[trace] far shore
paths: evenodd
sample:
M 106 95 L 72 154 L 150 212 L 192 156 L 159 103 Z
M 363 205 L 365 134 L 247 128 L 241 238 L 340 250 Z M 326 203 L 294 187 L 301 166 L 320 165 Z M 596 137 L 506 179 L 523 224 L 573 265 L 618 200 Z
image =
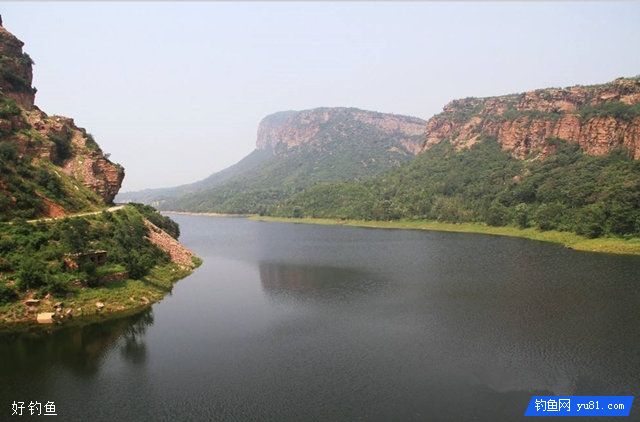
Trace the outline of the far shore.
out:
M 161 210 L 160 213 L 165 214 L 185 215 L 198 216 L 221 217 L 228 217 L 243 218 L 252 217 L 256 214 L 234 214 L 224 213 L 202 212 L 196 212 L 174 211 L 165 211 Z
M 287 223 L 326 225 L 336 225 L 371 228 L 404 229 L 470 233 L 516 237 L 561 244 L 568 248 L 581 251 L 616 254 L 633 255 L 640 255 L 640 238 L 625 239 L 619 238 L 600 238 L 590 239 L 570 232 L 548 231 L 543 231 L 533 228 L 522 229 L 511 226 L 495 227 L 477 223 L 447 223 L 425 220 L 370 221 L 366 220 L 347 220 L 324 218 L 295 218 L 260 216 L 254 215 L 249 218 L 256 221 Z

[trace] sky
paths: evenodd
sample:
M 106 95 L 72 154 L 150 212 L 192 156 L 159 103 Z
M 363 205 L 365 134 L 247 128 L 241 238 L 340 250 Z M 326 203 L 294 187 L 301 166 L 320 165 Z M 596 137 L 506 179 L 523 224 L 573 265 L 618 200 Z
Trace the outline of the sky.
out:
M 127 169 L 122 191 L 171 186 L 197 181 L 238 161 L 253 150 L 258 122 L 268 114 L 283 110 L 299 110 L 325 106 L 345 106 L 428 118 L 439 112 L 448 101 L 462 97 L 500 95 L 539 88 L 598 83 L 640 74 L 640 2 L 632 2 L 344 2 L 176 2 L 150 2 L 2 2 L 0 10 L 5 27 L 25 42 L 25 49 L 35 61 L 34 84 L 38 89 L 36 104 L 47 113 L 69 116 L 92 133 L 105 152 Z

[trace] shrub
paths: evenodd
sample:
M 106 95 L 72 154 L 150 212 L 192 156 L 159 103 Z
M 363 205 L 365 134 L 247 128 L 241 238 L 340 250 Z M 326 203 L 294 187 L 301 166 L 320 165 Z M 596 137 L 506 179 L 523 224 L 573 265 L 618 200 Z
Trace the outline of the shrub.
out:
M 516 225 L 520 228 L 524 229 L 530 227 L 529 216 L 529 211 L 526 203 L 520 203 L 514 207 L 514 211 L 513 220 Z
M 0 161 L 5 162 L 11 162 L 16 161 L 18 157 L 18 153 L 16 144 L 10 141 L 0 141 Z
M 7 285 L 0 281 L 0 304 L 4 304 L 13 302 L 17 300 L 19 296 L 14 288 Z
M 551 204 L 543 204 L 539 206 L 535 214 L 535 218 L 537 225 L 540 230 L 546 231 L 551 230 L 555 230 L 559 229 L 562 217 L 565 210 L 563 206 L 558 203 L 553 203 Z
M 489 209 L 487 213 L 486 219 L 486 223 L 491 226 L 503 226 L 507 224 L 508 220 L 508 209 L 500 203 L 494 202 Z
M 20 290 L 25 291 L 29 289 L 38 288 L 44 286 L 49 280 L 49 276 L 47 267 L 42 261 L 29 257 L 23 257 L 22 261 L 17 272 L 17 278 L 18 280 L 17 285 Z
M 588 120 L 594 117 L 612 117 L 623 120 L 630 121 L 640 116 L 640 103 L 632 105 L 620 102 L 607 102 L 597 105 L 589 105 L 581 107 L 579 113 L 582 119 Z
M 589 238 L 595 238 L 601 236 L 604 232 L 604 226 L 606 219 L 606 213 L 603 204 L 592 204 L 583 208 L 578 212 L 576 220 L 576 232 L 579 234 Z
M 6 119 L 11 117 L 20 115 L 21 111 L 19 107 L 14 100 L 5 97 L 5 98 L 0 99 L 0 118 Z
M 71 157 L 71 140 L 72 134 L 70 130 L 66 130 L 61 133 L 50 133 L 49 138 L 55 145 L 56 157 L 55 164 L 61 164 L 69 158 Z

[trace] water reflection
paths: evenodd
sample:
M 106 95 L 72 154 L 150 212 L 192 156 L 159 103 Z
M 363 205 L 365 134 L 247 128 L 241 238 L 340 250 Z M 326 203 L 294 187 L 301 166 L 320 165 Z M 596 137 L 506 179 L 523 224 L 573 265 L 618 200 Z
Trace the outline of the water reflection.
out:
M 0 362 L 11 362 L 11 365 L 0 365 L 0 376 L 9 378 L 17 374 L 23 377 L 38 373 L 39 378 L 45 372 L 54 368 L 63 367 L 79 375 L 95 375 L 99 370 L 103 360 L 110 350 L 119 349 L 123 358 L 130 363 L 136 365 L 144 365 L 146 358 L 146 349 L 144 338 L 147 329 L 154 321 L 152 310 L 149 309 L 138 314 L 122 318 L 80 326 L 65 327 L 51 333 L 39 331 L 27 333 L 3 334 L 0 338 Z
M 548 244 L 488 236 L 258 223 L 246 220 L 180 216 L 184 241 L 206 260 L 201 268 L 177 285 L 173 295 L 154 306 L 155 321 L 151 312 L 82 328 L 68 327 L 49 336 L 26 335 L 0 339 L 0 406 L 17 399 L 56 400 L 66 420 L 417 420 L 476 420 L 480 421 L 519 420 L 531 394 L 640 394 L 640 329 L 640 291 L 637 286 L 640 259 L 580 253 Z
M 365 295 L 371 294 L 378 290 L 384 283 L 382 279 L 368 272 L 356 269 L 332 266 L 289 264 L 277 262 L 259 262 L 259 269 L 260 279 L 263 290 L 271 300 L 283 302 L 296 301 L 313 301 L 331 303 L 354 300 L 361 298 Z

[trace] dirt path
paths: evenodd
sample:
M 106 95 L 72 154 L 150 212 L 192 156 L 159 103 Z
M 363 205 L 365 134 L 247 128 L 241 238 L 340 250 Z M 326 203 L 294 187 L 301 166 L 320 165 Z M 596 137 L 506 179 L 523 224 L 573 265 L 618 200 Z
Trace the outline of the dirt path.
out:
M 124 208 L 124 205 L 116 205 L 105 209 L 97 211 L 70 214 L 58 217 L 44 217 L 36 219 L 28 220 L 29 223 L 33 223 L 43 221 L 45 222 L 50 221 L 58 220 L 66 218 L 71 218 L 88 216 L 100 214 L 104 211 L 110 212 L 114 212 Z

